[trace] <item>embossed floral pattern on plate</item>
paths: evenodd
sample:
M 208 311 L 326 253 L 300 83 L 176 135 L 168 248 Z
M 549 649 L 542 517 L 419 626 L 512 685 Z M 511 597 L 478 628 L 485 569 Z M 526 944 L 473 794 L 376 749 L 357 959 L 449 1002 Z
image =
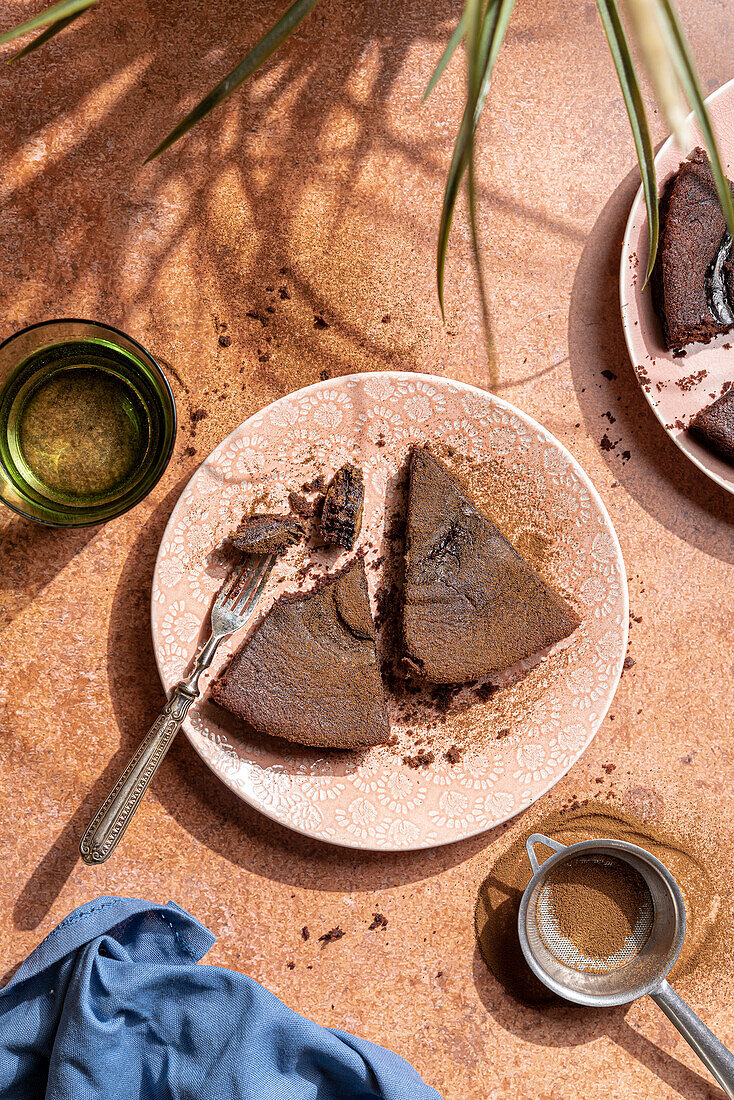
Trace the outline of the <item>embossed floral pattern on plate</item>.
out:
M 352 458 L 365 469 L 366 496 L 362 536 L 374 611 L 385 541 L 385 504 L 410 445 L 424 442 L 461 453 L 481 479 L 489 468 L 524 489 L 555 520 L 544 534 L 554 571 L 547 577 L 570 597 L 584 619 L 581 626 L 556 656 L 528 665 L 527 690 L 520 691 L 509 737 L 500 710 L 518 689 L 511 686 L 463 711 L 457 725 L 471 741 L 454 763 L 439 749 L 427 766 L 412 767 L 403 761 L 405 742 L 356 754 L 326 754 L 261 738 L 252 739 L 205 696 L 193 707 L 183 727 L 194 748 L 229 788 L 263 813 L 300 832 L 332 843 L 374 850 L 410 850 L 448 843 L 487 830 L 528 806 L 563 776 L 591 742 L 610 704 L 619 680 L 626 647 L 628 610 L 626 577 L 618 541 L 607 512 L 585 474 L 564 447 L 537 423 L 495 396 L 470 386 L 432 376 L 385 372 L 344 377 L 310 386 L 256 413 L 221 443 L 192 477 L 174 510 L 162 540 L 152 586 L 152 628 L 158 667 L 167 690 L 178 680 L 194 652 L 210 604 L 227 570 L 226 556 L 217 547 L 250 506 L 287 510 L 289 491 Z M 264 607 L 281 591 L 292 589 L 305 551 L 294 550 L 282 560 Z M 241 638 L 223 645 L 211 673 L 215 676 Z M 314 564 L 315 573 L 348 560 L 344 554 Z M 510 535 L 522 543 L 533 523 L 524 519 Z M 395 729 L 400 733 L 400 714 L 390 704 Z

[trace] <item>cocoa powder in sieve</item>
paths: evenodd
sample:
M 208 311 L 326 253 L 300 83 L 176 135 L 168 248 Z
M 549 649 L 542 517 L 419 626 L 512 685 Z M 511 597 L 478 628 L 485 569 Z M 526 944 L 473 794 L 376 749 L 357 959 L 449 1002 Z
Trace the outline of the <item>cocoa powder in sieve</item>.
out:
M 650 800 L 649 813 L 591 800 L 573 808 L 551 812 L 538 805 L 517 822 L 499 844 L 494 861 L 480 887 L 475 914 L 477 944 L 484 961 L 504 990 L 517 1000 L 538 1007 L 563 1003 L 533 973 L 522 954 L 517 929 L 520 900 L 532 874 L 524 843 L 531 832 L 542 832 L 565 844 L 601 837 L 611 837 L 630 841 L 653 853 L 668 867 L 683 892 L 687 914 L 687 932 L 681 955 L 672 973 L 674 980 L 691 974 L 698 981 L 708 977 L 713 965 L 718 989 L 726 970 L 727 942 L 734 934 L 734 900 L 726 882 L 719 875 L 714 886 L 712 870 L 724 864 L 724 856 L 715 849 L 715 831 L 705 827 L 706 818 L 696 817 L 696 834 L 684 824 L 680 804 L 675 805 L 672 814 L 661 810 L 657 802 Z M 551 853 L 536 845 L 536 852 L 541 860 Z
M 625 861 L 607 856 L 582 856 L 559 863 L 550 873 L 547 881 L 548 911 L 558 929 L 582 955 L 598 959 L 607 959 L 623 951 L 639 924 L 644 913 L 651 905 L 650 892 L 641 874 Z M 554 944 L 545 940 L 555 955 Z

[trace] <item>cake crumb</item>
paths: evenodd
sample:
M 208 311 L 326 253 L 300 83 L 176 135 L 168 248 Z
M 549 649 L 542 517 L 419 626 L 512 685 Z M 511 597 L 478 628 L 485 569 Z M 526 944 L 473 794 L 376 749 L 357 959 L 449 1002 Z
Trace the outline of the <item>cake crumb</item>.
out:
M 324 474 L 318 474 L 311 480 L 301 485 L 301 493 L 324 492 L 326 485 L 326 480 Z
M 388 927 L 388 920 L 381 912 L 373 912 L 373 920 L 369 926 L 369 930 L 373 930 L 384 929 Z
M 423 767 L 427 767 L 434 761 L 435 757 L 433 752 L 427 752 L 420 750 L 412 755 L 404 755 L 401 761 L 408 766 L 415 769 Z
M 323 947 L 343 937 L 346 934 L 340 926 L 336 926 L 319 937 L 319 941 L 322 942 Z
M 291 509 L 299 515 L 305 518 L 313 518 L 319 514 L 321 501 L 317 498 L 313 500 L 309 500 L 301 494 L 291 490 L 288 495 L 289 502 Z

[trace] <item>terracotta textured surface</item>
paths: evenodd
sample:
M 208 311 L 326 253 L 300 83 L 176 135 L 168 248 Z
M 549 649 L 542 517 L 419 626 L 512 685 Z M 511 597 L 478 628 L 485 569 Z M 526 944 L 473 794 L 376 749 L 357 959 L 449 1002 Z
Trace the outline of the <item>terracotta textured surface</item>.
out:
M 298 838 L 245 808 L 211 776 L 182 738 L 174 747 L 116 857 L 99 869 L 77 862 L 77 845 L 90 814 L 163 702 L 149 639 L 148 601 L 155 551 L 176 497 L 202 457 L 241 420 L 276 396 L 328 374 L 386 367 L 431 371 L 488 386 L 539 419 L 570 447 L 599 488 L 620 536 L 630 577 L 632 659 L 609 716 L 589 751 L 547 802 L 604 792 L 602 762 L 615 761 L 619 796 L 657 801 L 674 810 L 695 794 L 703 828 L 734 840 L 731 611 L 734 586 L 734 501 L 707 481 L 666 439 L 639 391 L 624 349 L 618 310 L 617 269 L 622 230 L 638 180 L 623 106 L 592 1 L 524 0 L 518 7 L 492 90 L 479 155 L 481 222 L 496 342 L 496 373 L 483 356 L 466 218 L 458 213 L 447 269 L 447 327 L 442 326 L 434 291 L 434 244 L 445 168 L 460 115 L 463 74 L 457 58 L 426 107 L 420 96 L 458 11 L 457 3 L 322 3 L 273 66 L 174 150 L 147 168 L 142 159 L 179 115 L 229 67 L 273 15 L 262 1 L 237 11 L 222 0 L 104 2 L 41 51 L 0 72 L 2 337 L 31 322 L 62 314 L 97 317 L 127 329 L 170 366 L 181 420 L 176 454 L 161 484 L 141 507 L 103 528 L 73 533 L 40 529 L 5 513 L 0 520 L 2 759 L 0 815 L 0 940 L 5 967 L 13 967 L 70 908 L 103 892 L 179 901 L 218 934 L 208 959 L 250 973 L 302 1013 L 389 1045 L 407 1057 L 447 1099 L 714 1096 L 694 1057 L 651 1002 L 599 1015 L 574 1009 L 543 1016 L 509 1001 L 477 957 L 471 920 L 478 887 L 494 858 L 496 833 L 424 854 L 384 857 L 337 850 Z M 685 0 L 681 8 L 707 90 L 731 77 L 732 24 L 725 0 Z M 692 990 L 692 1003 L 730 1045 L 734 1044 L 734 1010 L 725 990 L 707 994 Z M 35 7 L 17 2 L 0 7 L 3 29 Z M 317 937 L 338 923 L 346 936 L 322 949 Z M 368 931 L 375 910 L 388 917 L 387 929 Z M 191 411 L 208 410 L 192 432 Z M 218 345 L 224 323 L 232 345 Z

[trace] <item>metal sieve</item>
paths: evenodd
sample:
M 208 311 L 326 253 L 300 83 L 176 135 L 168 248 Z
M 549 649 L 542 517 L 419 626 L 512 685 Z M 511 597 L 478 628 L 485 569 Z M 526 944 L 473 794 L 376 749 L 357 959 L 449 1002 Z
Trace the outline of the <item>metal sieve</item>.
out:
M 627 1003 L 648 993 L 701 1059 L 729 1097 L 734 1100 L 734 1057 L 665 980 L 679 955 L 684 941 L 686 920 L 684 900 L 674 877 L 658 859 L 639 846 L 615 839 L 588 840 L 567 846 L 537 832 L 527 839 L 526 846 L 534 876 L 523 893 L 518 918 L 519 939 L 526 961 L 538 978 L 556 994 L 568 1000 L 591 1007 L 608 1007 Z M 642 894 L 634 925 L 620 950 L 606 959 L 584 954 L 561 930 L 551 904 L 552 872 L 562 865 L 578 859 L 600 861 L 609 869 L 620 862 L 627 864 L 643 878 L 649 894 Z M 553 850 L 554 854 L 539 864 L 534 849 L 539 844 Z

